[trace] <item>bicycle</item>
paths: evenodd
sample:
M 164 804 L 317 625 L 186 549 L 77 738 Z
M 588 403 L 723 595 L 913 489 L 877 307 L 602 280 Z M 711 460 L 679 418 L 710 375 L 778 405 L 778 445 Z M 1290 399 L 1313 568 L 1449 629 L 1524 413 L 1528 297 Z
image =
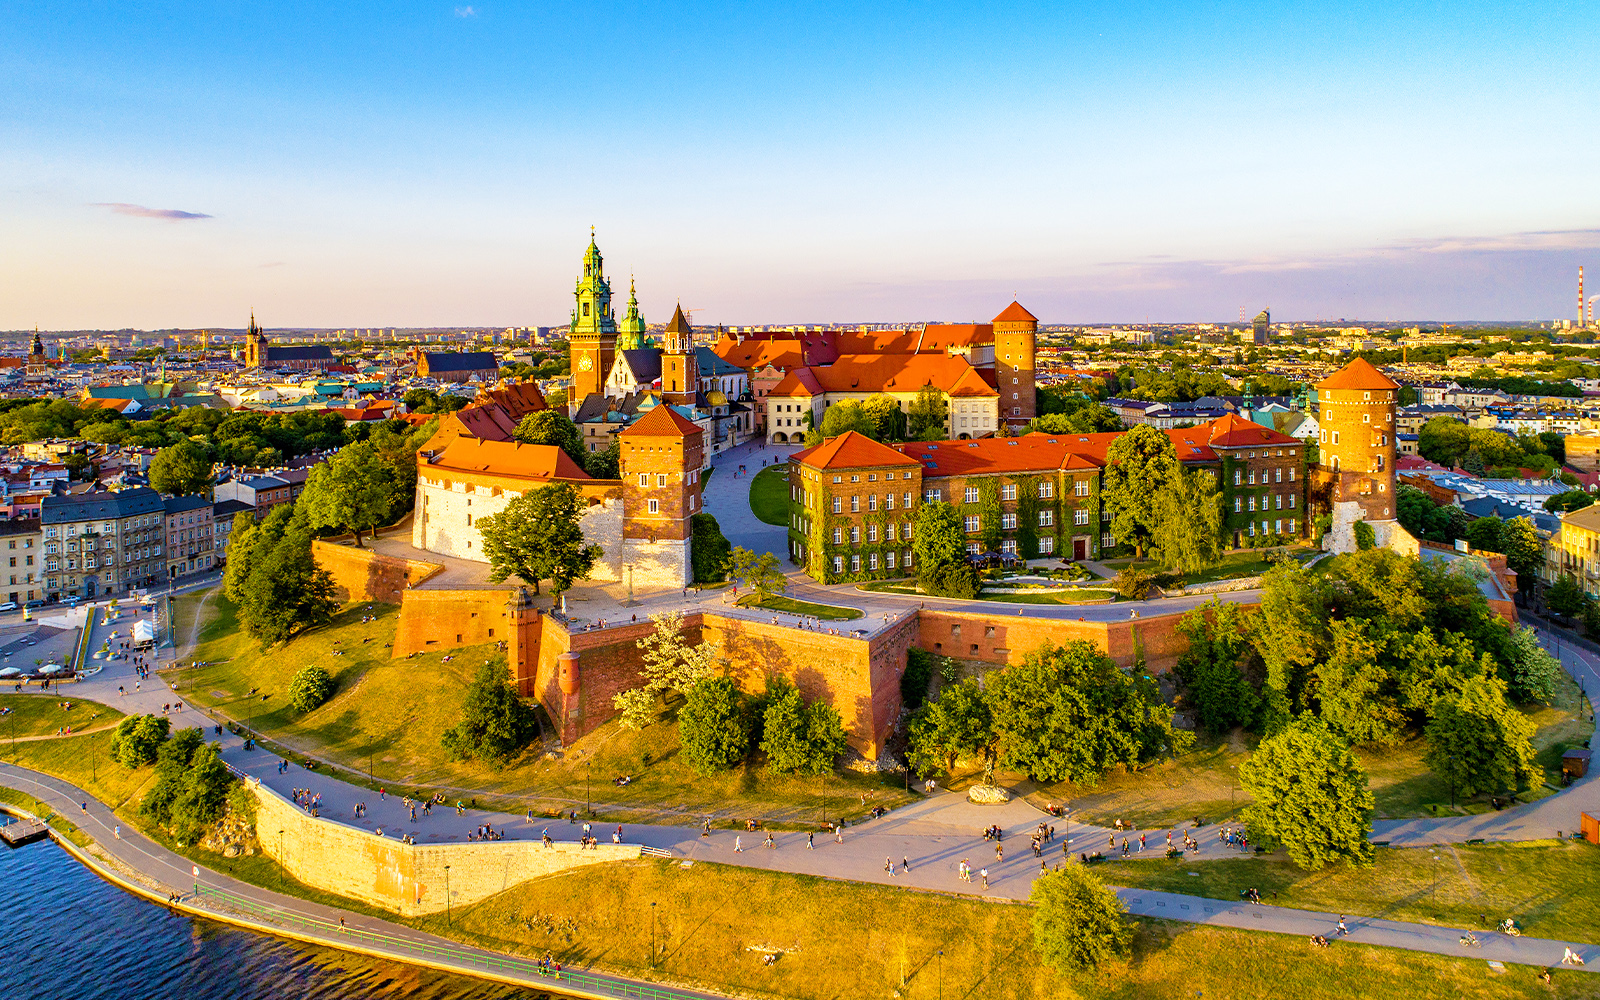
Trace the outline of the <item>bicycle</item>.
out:
M 1470 931 L 1459 938 L 1459 943 L 1464 947 L 1481 947 L 1481 941 L 1473 934 Z

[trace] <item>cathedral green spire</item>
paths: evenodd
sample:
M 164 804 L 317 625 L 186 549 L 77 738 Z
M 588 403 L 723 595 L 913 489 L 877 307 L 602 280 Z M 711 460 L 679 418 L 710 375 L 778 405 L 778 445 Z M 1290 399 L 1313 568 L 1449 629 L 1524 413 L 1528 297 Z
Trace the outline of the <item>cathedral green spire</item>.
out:
M 630 293 L 626 313 L 619 325 L 619 334 L 616 346 L 618 350 L 631 350 L 640 349 L 646 346 L 645 339 L 646 323 L 639 312 L 634 281 L 630 277 Z

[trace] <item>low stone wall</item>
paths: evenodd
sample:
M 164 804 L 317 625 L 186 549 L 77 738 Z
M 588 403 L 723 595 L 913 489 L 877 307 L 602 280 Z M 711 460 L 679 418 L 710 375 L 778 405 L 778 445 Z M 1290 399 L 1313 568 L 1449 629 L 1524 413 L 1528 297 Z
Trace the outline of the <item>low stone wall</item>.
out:
M 284 871 L 307 885 L 411 917 L 445 911 L 447 886 L 451 905 L 469 905 L 527 880 L 578 867 L 640 857 L 641 846 L 602 844 L 586 850 L 569 841 L 546 847 L 539 841 L 499 841 L 453 844 L 402 844 L 397 836 L 382 836 L 327 819 L 314 819 L 287 799 L 256 781 L 248 780 L 257 800 L 256 835 L 266 854 L 282 863 Z
M 407 559 L 381 554 L 372 549 L 329 539 L 312 541 L 312 555 L 318 567 L 329 572 L 335 583 L 337 597 L 342 601 L 369 601 L 400 605 L 403 593 L 442 571 L 443 565 L 416 559 Z

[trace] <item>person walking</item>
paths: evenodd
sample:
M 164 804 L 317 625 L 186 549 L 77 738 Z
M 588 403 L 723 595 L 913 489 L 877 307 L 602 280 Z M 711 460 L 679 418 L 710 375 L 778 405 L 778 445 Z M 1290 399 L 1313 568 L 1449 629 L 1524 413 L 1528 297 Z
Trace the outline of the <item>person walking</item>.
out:
M 814 832 L 808 830 L 807 839 L 807 850 L 814 850 Z
M 1139 852 L 1144 852 L 1146 845 L 1146 838 L 1147 834 L 1142 832 L 1139 838 Z
M 1340 914 L 1337 926 L 1337 934 L 1340 936 L 1346 936 L 1348 933 L 1348 929 L 1346 924 L 1344 915 Z
M 987 889 L 989 884 L 988 879 L 989 874 L 987 868 L 980 869 L 980 875 L 982 882 L 983 888 Z
M 740 835 L 736 835 L 735 845 L 734 849 L 736 853 L 743 853 L 742 842 L 742 838 Z
M 889 875 L 892 878 L 895 874 L 895 868 L 891 858 L 887 857 L 886 858 L 884 869 Z
M 911 871 L 911 868 L 908 856 L 903 856 L 902 864 L 903 872 L 907 874 Z

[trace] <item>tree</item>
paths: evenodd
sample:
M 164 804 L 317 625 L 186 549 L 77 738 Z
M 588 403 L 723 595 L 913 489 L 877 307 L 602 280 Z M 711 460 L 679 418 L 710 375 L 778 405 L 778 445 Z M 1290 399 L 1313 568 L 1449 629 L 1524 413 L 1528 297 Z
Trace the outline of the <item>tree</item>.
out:
M 170 724 L 168 718 L 149 715 L 135 715 L 126 717 L 119 722 L 111 737 L 110 756 L 129 770 L 155 762 L 162 744 L 168 739 Z
M 714 516 L 702 512 L 691 515 L 691 562 L 694 581 L 698 583 L 720 583 L 726 579 L 731 551 L 731 545 L 720 529 L 719 524 Z
M 880 393 L 868 398 L 862 405 L 865 412 L 872 420 L 875 426 L 875 433 L 871 435 L 881 441 L 900 441 L 906 437 L 907 418 L 898 401 L 886 393 Z
M 208 491 L 213 481 L 213 458 L 210 447 L 197 441 L 185 440 L 160 451 L 151 463 L 148 474 L 150 486 L 162 494 L 178 496 L 196 495 Z
M 571 419 L 559 410 L 550 408 L 529 414 L 521 420 L 513 431 L 513 438 L 521 443 L 559 447 L 582 467 L 587 459 L 581 433 Z
M 595 479 L 612 480 L 620 478 L 620 441 L 614 437 L 609 446 L 602 450 L 586 453 L 581 464 L 588 475 Z
M 1551 497 L 1545 502 L 1544 509 L 1551 512 L 1564 513 L 1575 511 L 1592 505 L 1595 501 L 1588 493 L 1580 489 L 1575 489 L 1564 492 Z
M 218 745 L 206 745 L 202 731 L 197 728 L 187 728 L 178 732 L 162 746 L 156 764 L 154 783 L 140 802 L 140 814 L 173 831 L 180 842 L 194 843 L 200 839 L 207 828 L 219 818 L 233 780 L 220 758 Z
M 692 685 L 685 694 L 685 703 L 679 714 L 680 741 L 685 759 L 697 773 L 708 776 L 734 767 L 746 756 L 750 737 L 745 713 L 737 686 L 731 678 L 702 678 Z
M 507 663 L 502 655 L 484 663 L 477 671 L 464 699 L 461 720 L 443 733 L 441 742 L 450 759 L 459 761 L 478 760 L 498 770 L 538 735 L 539 727 L 534 709 L 522 701 L 507 681 Z
M 248 519 L 237 519 L 228 543 L 228 559 L 224 573 L 224 595 L 238 605 L 245 600 L 245 586 L 254 572 L 282 539 L 295 512 L 291 505 L 280 505 L 272 510 L 264 520 L 258 522 Z
M 1554 696 L 1556 678 L 1561 670 L 1559 662 L 1544 649 L 1533 629 L 1520 625 L 1513 628 L 1501 675 L 1507 686 L 1506 696 L 1518 704 L 1541 703 L 1550 705 Z
M 940 501 L 920 505 L 914 516 L 915 531 L 913 544 L 920 587 L 932 595 L 972 598 L 981 584 L 966 558 L 965 536 L 962 518 L 951 504 Z
M 1107 462 L 1103 475 L 1104 484 L 1102 499 L 1106 509 L 1112 512 L 1111 532 L 1121 542 L 1134 545 L 1136 556 L 1141 557 L 1156 531 L 1161 527 L 1166 509 L 1161 502 L 1163 493 L 1179 488 L 1180 469 L 1171 440 L 1165 433 L 1147 424 L 1139 424 L 1113 441 L 1107 450 Z
M 730 577 L 743 582 L 746 587 L 754 592 L 760 602 L 775 594 L 781 594 L 786 590 L 788 582 L 777 556 L 769 552 L 757 553 L 742 547 L 734 547 L 728 560 Z
M 1123 425 L 1122 420 L 1115 412 L 1103 405 L 1084 401 L 1083 405 L 1068 412 L 1049 413 L 1036 418 L 1030 422 L 1029 430 L 1052 434 L 1085 434 L 1122 431 Z
M 396 484 L 394 467 L 380 456 L 376 448 L 368 441 L 347 445 L 331 458 L 314 466 L 308 476 L 304 490 L 297 503 L 309 525 L 314 528 L 336 528 L 352 533 L 357 547 L 361 547 L 362 531 L 372 532 L 387 521 L 396 500 Z
M 1479 518 L 1472 522 L 1467 531 L 1466 538 L 1473 549 L 1494 553 L 1502 553 L 1502 528 L 1504 523 L 1501 518 L 1492 515 Z
M 694 644 L 689 643 L 681 611 L 650 616 L 654 629 L 635 643 L 643 652 L 640 685 L 613 695 L 613 704 L 621 713 L 621 724 L 634 729 L 642 729 L 655 715 L 659 704 L 674 692 L 684 694 L 700 681 L 713 677 L 723 662 L 718 645 L 704 641 Z
M 1062 974 L 1096 968 L 1109 961 L 1122 959 L 1130 955 L 1134 931 L 1124 916 L 1125 911 L 1118 897 L 1086 865 L 1070 863 L 1036 877 L 1030 892 L 1030 899 L 1036 906 L 1032 919 L 1035 947 L 1045 964 Z
M 333 692 L 334 686 L 333 680 L 325 669 L 317 665 L 308 665 L 297 672 L 292 679 L 289 694 L 290 706 L 302 713 L 311 711 L 326 702 Z
M 1574 576 L 1570 574 L 1564 574 L 1548 587 L 1545 593 L 1545 602 L 1550 611 L 1560 616 L 1568 618 L 1583 611 L 1588 603 L 1587 595 Z
M 1180 468 L 1175 483 L 1157 496 L 1154 510 L 1158 527 L 1150 538 L 1150 554 L 1165 567 L 1178 572 L 1197 573 L 1216 562 L 1220 556 L 1223 519 L 1223 499 L 1218 489 L 1215 476 L 1208 470 L 1185 471 Z
M 767 757 L 767 768 L 775 772 L 788 773 L 823 774 L 832 767 L 834 761 L 846 748 L 846 741 L 840 717 L 833 706 L 818 702 L 807 705 L 796 688 L 781 679 L 769 681 L 763 716 L 761 749 Z
M 946 437 L 947 404 L 942 390 L 930 384 L 922 387 L 907 408 L 907 431 L 909 439 L 922 441 L 941 440 Z
M 1176 672 L 1184 684 L 1200 725 L 1214 733 L 1226 733 L 1236 726 L 1248 726 L 1254 721 L 1259 698 L 1242 673 L 1241 661 L 1249 651 L 1248 625 L 1241 605 L 1214 599 L 1186 613 L 1178 624 L 1178 631 L 1189 640 L 1189 647 L 1176 664 Z
M 1292 862 L 1304 870 L 1315 871 L 1337 861 L 1363 866 L 1373 863 L 1373 848 L 1369 840 L 1374 799 L 1364 772 L 1346 744 L 1318 719 L 1302 715 L 1277 733 L 1262 740 L 1255 753 L 1239 768 L 1240 784 L 1254 799 L 1241 813 L 1253 838 L 1269 846 L 1284 846 Z
M 1543 561 L 1543 542 L 1536 527 L 1528 516 L 1520 516 L 1504 522 L 1501 537 L 1501 551 L 1506 555 L 1508 568 L 1518 574 L 1518 590 L 1531 589 Z
M 241 627 L 266 649 L 279 642 L 287 642 L 301 631 L 330 623 L 338 607 L 333 580 L 328 572 L 317 567 L 310 551 L 310 537 L 301 531 L 288 531 L 251 571 L 242 585 L 237 615 Z
M 867 411 L 857 400 L 843 400 L 832 405 L 825 410 L 819 433 L 819 438 L 831 438 L 852 431 L 874 438 L 878 436 L 878 421 L 876 415 Z
M 991 781 L 996 753 L 993 720 L 982 689 L 975 678 L 968 678 L 961 683 L 944 686 L 938 699 L 922 706 L 912 717 L 908 729 L 910 763 L 923 773 L 939 771 L 950 774 L 960 758 L 982 757 L 986 782 Z
M 587 577 L 595 562 L 604 554 L 598 545 L 585 545 L 579 521 L 583 508 L 577 489 L 567 483 L 535 488 L 510 501 L 501 513 L 481 518 L 478 523 L 483 542 L 483 550 L 490 563 L 490 581 L 498 583 L 515 574 L 539 593 L 539 581 L 549 579 L 555 596 L 569 589 L 575 581 Z
M 1532 722 L 1507 704 L 1504 695 L 1506 685 L 1497 678 L 1480 676 L 1468 680 L 1461 690 L 1438 699 L 1425 732 L 1429 744 L 1423 760 L 1433 772 L 1451 783 L 1454 793 L 1466 799 L 1481 792 L 1515 790 L 1519 784 L 1530 780 L 1536 775 L 1535 751 L 1529 740 L 1536 729 Z
M 1118 669 L 1111 658 L 1088 642 L 1076 641 L 1060 647 L 1048 642 L 1023 660 L 989 675 L 986 699 L 993 719 L 1001 766 L 1026 772 L 1030 777 L 1044 781 L 1069 780 L 1088 787 L 1096 785 L 1105 770 L 1120 763 L 1131 770 L 1170 754 L 1174 756 L 1193 742 L 1193 734 L 1172 729 L 1173 710 L 1162 701 L 1156 682 L 1140 670 L 1130 674 Z

